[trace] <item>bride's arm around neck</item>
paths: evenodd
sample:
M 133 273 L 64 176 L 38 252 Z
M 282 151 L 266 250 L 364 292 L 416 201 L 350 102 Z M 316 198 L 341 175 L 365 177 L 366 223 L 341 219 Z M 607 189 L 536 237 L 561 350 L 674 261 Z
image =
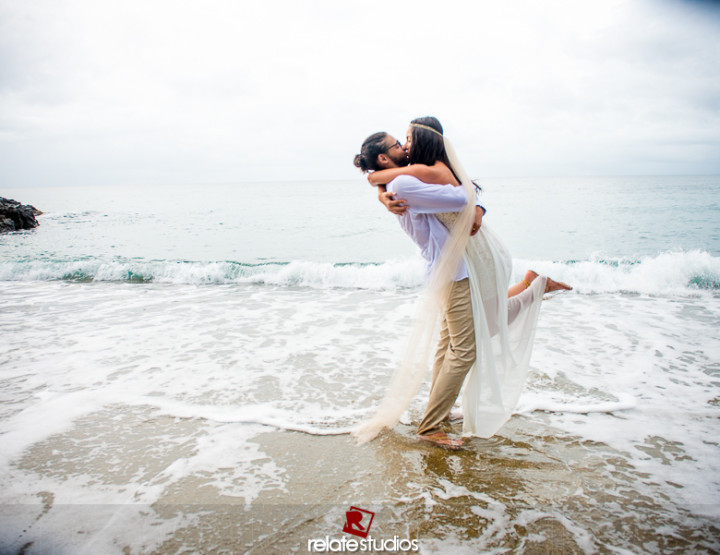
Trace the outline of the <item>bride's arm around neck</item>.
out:
M 459 184 L 448 167 L 442 161 L 437 161 L 433 166 L 429 166 L 422 164 L 415 164 L 403 167 L 385 169 L 376 171 L 369 174 L 368 181 L 374 186 L 386 184 L 400 175 L 411 175 L 426 183 L 435 184 L 450 184 L 456 186 Z

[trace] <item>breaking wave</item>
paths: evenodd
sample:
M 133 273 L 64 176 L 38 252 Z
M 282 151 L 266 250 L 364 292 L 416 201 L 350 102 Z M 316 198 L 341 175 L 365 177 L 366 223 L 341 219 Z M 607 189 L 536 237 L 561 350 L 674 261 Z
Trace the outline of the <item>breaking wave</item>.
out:
M 128 259 L 107 260 L 84 258 L 72 260 L 25 259 L 0 263 L 0 281 L 43 281 L 165 283 L 207 285 L 220 284 L 248 284 L 321 288 L 381 289 L 416 288 L 422 286 L 424 278 L 424 263 L 418 258 L 372 263 L 327 263 L 304 261 L 257 263 L 252 264 L 230 261 L 207 262 Z M 662 253 L 656 256 L 636 259 L 594 257 L 590 259 L 564 261 L 514 260 L 517 280 L 528 267 L 569 283 L 581 294 L 617 292 L 644 294 L 677 294 L 720 290 L 720 259 L 704 251 Z

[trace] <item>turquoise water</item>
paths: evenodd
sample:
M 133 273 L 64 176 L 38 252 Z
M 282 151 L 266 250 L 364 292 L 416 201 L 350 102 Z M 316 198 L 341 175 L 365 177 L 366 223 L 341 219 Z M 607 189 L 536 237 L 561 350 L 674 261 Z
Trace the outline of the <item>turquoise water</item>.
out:
M 486 186 L 490 205 L 499 209 L 498 226 L 512 250 L 513 255 L 524 258 L 562 260 L 582 260 L 595 256 L 611 259 L 622 258 L 636 259 L 668 252 L 703 250 L 714 256 L 720 256 L 720 177 L 650 177 L 560 178 L 491 181 Z
M 279 272 L 294 283 L 314 283 L 313 277 L 324 276 L 324 285 L 361 285 L 368 263 L 388 270 L 381 286 L 421 284 L 415 247 L 399 230 L 394 218 L 382 210 L 372 189 L 360 180 L 336 183 L 257 183 L 188 187 L 122 188 L 54 188 L 5 191 L 4 196 L 15 196 L 44 210 L 39 229 L 0 238 L 0 278 L 5 280 L 30 279 L 168 280 L 182 282 L 243 281 L 259 274 L 274 282 L 282 281 Z M 614 178 L 500 179 L 483 181 L 483 200 L 488 210 L 485 222 L 502 235 L 515 259 L 548 263 L 594 263 L 600 273 L 611 268 L 671 256 L 670 271 L 686 263 L 687 253 L 705 253 L 711 262 L 708 271 L 688 278 L 693 284 L 718 285 L 717 258 L 720 254 L 720 177 L 618 177 Z M 283 266 L 292 263 L 304 265 L 301 274 L 289 272 Z M 359 280 L 350 279 L 354 269 Z M 342 265 L 327 269 L 326 264 Z

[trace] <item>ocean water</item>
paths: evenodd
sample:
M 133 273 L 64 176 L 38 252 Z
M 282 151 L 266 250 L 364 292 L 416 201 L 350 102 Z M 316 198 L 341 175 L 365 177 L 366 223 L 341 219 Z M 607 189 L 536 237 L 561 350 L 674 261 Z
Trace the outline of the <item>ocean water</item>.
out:
M 412 322 L 423 279 L 423 264 L 416 250 L 365 182 L 252 183 L 196 186 L 3 189 L 0 194 L 43 209 L 38 229 L 0 236 L 0 552 L 63 553 L 306 552 L 309 538 L 341 537 L 344 512 L 352 505 L 375 511 L 374 536 L 418 539 L 422 553 L 620 553 L 719 552 L 720 544 L 720 177 L 602 177 L 482 180 L 487 225 L 501 233 L 513 254 L 516 279 L 529 268 L 572 284 L 575 289 L 544 301 L 528 381 L 514 417 L 492 440 L 472 439 L 465 450 L 454 454 L 415 443 L 412 424 L 422 414 L 428 390 L 420 391 L 398 428 L 357 448 L 346 432 L 370 414 L 382 396 Z

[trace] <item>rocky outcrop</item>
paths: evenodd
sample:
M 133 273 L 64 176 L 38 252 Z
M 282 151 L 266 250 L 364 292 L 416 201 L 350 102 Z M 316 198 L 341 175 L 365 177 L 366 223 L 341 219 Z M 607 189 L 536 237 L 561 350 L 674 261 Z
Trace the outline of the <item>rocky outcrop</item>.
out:
M 31 205 L 23 205 L 14 200 L 0 197 L 0 233 L 36 228 L 39 224 L 34 216 L 42 214 L 41 212 Z

